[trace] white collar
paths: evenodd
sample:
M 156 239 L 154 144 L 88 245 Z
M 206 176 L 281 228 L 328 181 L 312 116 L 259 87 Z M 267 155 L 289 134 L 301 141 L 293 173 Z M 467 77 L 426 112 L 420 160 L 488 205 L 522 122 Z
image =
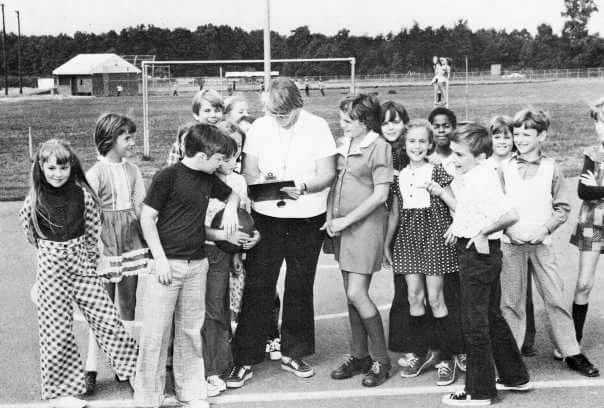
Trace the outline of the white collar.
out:
M 337 153 L 338 153 L 344 156 L 349 155 L 357 154 L 361 154 L 361 148 L 366 148 L 372 145 L 380 136 L 379 134 L 373 131 L 369 131 L 363 138 L 363 139 L 354 151 L 349 151 L 350 145 L 353 140 L 349 137 L 344 137 L 341 145 L 337 149 Z

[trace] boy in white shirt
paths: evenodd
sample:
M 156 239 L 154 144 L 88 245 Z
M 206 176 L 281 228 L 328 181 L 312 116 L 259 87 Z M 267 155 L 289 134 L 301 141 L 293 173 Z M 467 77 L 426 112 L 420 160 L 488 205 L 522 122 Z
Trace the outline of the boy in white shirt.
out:
M 447 241 L 452 244 L 456 242 L 460 265 L 462 327 L 466 342 L 467 368 L 465 390 L 444 396 L 442 402 L 447 405 L 460 406 L 479 406 L 490 405 L 492 400 L 497 394 L 497 389 L 526 390 L 530 389 L 529 376 L 511 331 L 499 308 L 501 295 L 500 278 L 502 259 L 500 240 L 503 230 L 518 221 L 518 216 L 503 193 L 498 175 L 492 167 L 485 163 L 486 158 L 492 154 L 492 145 L 487 129 L 475 123 L 468 123 L 457 128 L 452 137 L 451 148 L 453 152 L 453 160 L 458 174 L 462 175 L 453 222 L 446 235 Z M 501 380 L 496 386 L 495 367 Z

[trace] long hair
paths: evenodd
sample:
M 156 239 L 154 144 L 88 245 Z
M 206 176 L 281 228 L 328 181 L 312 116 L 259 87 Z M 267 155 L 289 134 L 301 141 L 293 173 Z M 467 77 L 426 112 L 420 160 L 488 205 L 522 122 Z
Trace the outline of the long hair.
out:
M 36 154 L 35 154 L 31 172 L 30 190 L 29 194 L 32 208 L 32 222 L 34 229 L 40 238 L 46 238 L 42 232 L 39 225 L 39 217 L 40 217 L 51 223 L 47 218 L 47 209 L 41 197 L 41 190 L 48 182 L 45 178 L 43 171 L 43 166 L 51 157 L 55 158 L 57 165 L 62 165 L 69 164 L 71 169 L 68 182 L 74 182 L 89 193 L 98 205 L 99 203 L 98 197 L 91 187 L 86 178 L 79 159 L 75 154 L 68 141 L 61 139 L 51 139 L 41 143 Z

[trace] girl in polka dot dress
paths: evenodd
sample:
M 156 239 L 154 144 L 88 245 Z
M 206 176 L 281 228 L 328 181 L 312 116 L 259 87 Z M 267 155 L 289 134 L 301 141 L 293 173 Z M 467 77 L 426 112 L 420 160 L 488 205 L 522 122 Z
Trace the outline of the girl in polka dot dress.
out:
M 410 351 L 417 357 L 409 360 L 402 368 L 401 377 L 415 377 L 429 365 L 425 300 L 430 307 L 435 320 L 440 342 L 440 361 L 436 366 L 438 370 L 438 385 L 449 385 L 455 380 L 455 365 L 449 339 L 459 335 L 459 324 L 455 319 L 449 318 L 443 291 L 445 274 L 458 272 L 458 265 L 455 248 L 445 244 L 444 235 L 452 221 L 449 210 L 455 208 L 455 200 L 449 186 L 453 179 L 440 164 L 429 164 L 427 157 L 434 149 L 433 133 L 429 122 L 422 120 L 414 120 L 409 123 L 405 141 L 405 149 L 410 162 L 395 176 L 394 185 L 395 194 L 391 211 L 385 245 L 385 257 L 392 265 L 395 274 L 404 274 L 408 287 L 408 293 L 410 321 Z M 393 251 L 390 244 L 394 238 Z

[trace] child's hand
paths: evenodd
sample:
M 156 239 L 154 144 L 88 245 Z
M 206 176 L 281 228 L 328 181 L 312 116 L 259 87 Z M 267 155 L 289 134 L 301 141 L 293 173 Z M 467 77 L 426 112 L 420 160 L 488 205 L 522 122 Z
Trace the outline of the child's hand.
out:
M 480 254 L 489 254 L 490 252 L 488 240 L 488 237 L 484 234 L 480 232 L 478 234 L 471 238 L 465 248 L 469 248 L 473 243 L 477 251 Z
M 346 217 L 339 217 L 341 218 L 336 218 L 331 220 L 329 224 L 329 228 L 333 234 L 332 236 L 338 235 L 339 233 L 349 227 L 349 223 Z
M 534 231 L 530 231 L 532 232 L 528 234 L 527 239 L 529 243 L 534 245 L 541 244 L 549 234 L 549 232 L 545 226 L 540 226 Z
M 587 170 L 587 172 L 580 175 L 580 182 L 586 186 L 596 187 L 598 184 L 596 178 L 594 174 L 591 170 Z
M 223 215 L 222 222 L 220 226 L 225 232 L 227 234 L 227 238 L 234 233 L 239 230 L 238 208 L 231 204 L 227 204 L 224 209 Z
M 247 251 L 248 250 L 252 248 L 260 241 L 261 237 L 261 236 L 258 230 L 254 230 L 252 237 L 251 237 L 245 241 L 243 245 L 243 249 Z
M 527 243 L 528 242 L 526 238 L 527 237 L 516 235 L 518 234 L 505 230 L 505 234 L 510 240 L 511 244 L 516 245 L 523 245 Z
M 227 241 L 237 246 L 241 246 L 245 244 L 245 242 L 251 238 L 250 235 L 242 231 L 239 230 L 229 235 L 227 235 L 226 240 Z
M 433 181 L 428 181 L 425 185 L 421 186 L 426 189 L 429 193 L 438 197 L 441 197 L 444 192 L 444 188 L 440 186 L 437 182 Z
M 443 236 L 444 236 L 446 245 L 455 245 L 457 242 L 457 237 L 453 234 L 452 230 L 452 226 L 449 226 L 449 227 Z
M 436 154 L 435 154 L 428 156 L 428 161 L 429 163 L 434 165 L 441 164 L 442 162 L 441 158 Z
M 384 247 L 384 264 L 388 266 L 390 266 L 393 264 L 392 259 L 392 252 L 389 245 L 388 245 Z
M 244 268 L 242 259 L 240 253 L 235 253 L 233 256 L 232 260 L 233 266 L 233 271 L 235 275 L 239 275 L 243 272 Z
M 245 209 L 249 214 L 251 211 L 251 201 L 249 198 L 245 197 L 241 197 L 240 200 L 240 208 L 243 209 Z
M 167 258 L 161 258 L 155 260 L 155 266 L 157 278 L 159 283 L 166 286 L 171 284 L 172 278 L 172 274 L 170 266 L 168 262 Z
M 288 195 L 290 199 L 297 200 L 302 195 L 302 191 L 301 187 L 284 187 L 280 189 L 280 191 Z
M 332 237 L 336 236 L 340 234 L 334 232 L 331 226 L 332 220 L 330 219 L 326 221 L 320 229 L 321 230 L 325 230 L 329 237 L 334 238 Z

